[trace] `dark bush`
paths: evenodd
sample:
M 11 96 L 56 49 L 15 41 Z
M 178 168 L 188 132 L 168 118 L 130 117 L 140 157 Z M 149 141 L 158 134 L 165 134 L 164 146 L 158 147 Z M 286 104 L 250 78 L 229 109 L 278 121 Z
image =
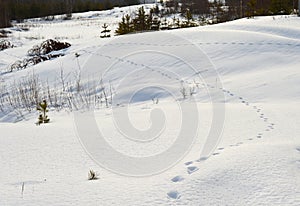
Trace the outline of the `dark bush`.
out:
M 56 58 L 62 56 L 64 56 L 64 53 L 60 53 L 52 54 L 50 52 L 57 51 L 67 48 L 71 46 L 69 43 L 56 41 L 56 40 L 49 39 L 38 45 L 36 45 L 27 52 L 30 57 L 22 60 L 23 61 L 19 60 L 15 62 L 10 66 L 10 70 L 9 71 L 11 72 L 15 70 L 21 70 L 27 68 L 27 67 L 35 65 L 41 62 Z
M 28 55 L 31 56 L 37 56 L 44 55 L 48 54 L 53 51 L 58 51 L 67 48 L 71 46 L 72 45 L 66 42 L 60 42 L 52 39 L 48 39 L 39 45 L 32 46 L 34 47 L 28 51 Z
M 13 44 L 9 41 L 5 40 L 1 40 L 0 43 L 0 51 L 10 48 L 14 47 L 13 46 Z

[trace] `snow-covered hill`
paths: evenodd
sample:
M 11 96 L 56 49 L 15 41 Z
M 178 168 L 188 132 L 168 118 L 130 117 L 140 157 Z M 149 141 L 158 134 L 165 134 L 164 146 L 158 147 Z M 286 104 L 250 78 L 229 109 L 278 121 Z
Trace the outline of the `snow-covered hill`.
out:
M 0 205 L 280 205 L 298 205 L 300 200 L 300 142 L 299 138 L 300 110 L 300 90 L 298 86 L 300 81 L 300 18 L 295 16 L 258 17 L 251 19 L 244 19 L 217 25 L 169 31 L 151 32 L 114 37 L 110 39 L 99 39 L 100 27 L 105 21 L 112 25 L 124 14 L 120 8 L 108 11 L 76 15 L 74 20 L 48 23 L 37 21 L 28 32 L 13 31 L 11 39 L 18 47 L 0 51 L 1 85 L 8 85 L 34 73 L 41 82 L 47 82 L 51 88 L 59 88 L 61 70 L 69 80 L 78 78 L 79 72 L 82 86 L 86 88 L 101 81 L 113 90 L 113 106 L 109 108 L 102 107 L 95 110 L 92 120 L 77 112 L 49 110 L 50 124 L 35 126 L 37 112 L 26 114 L 23 120 L 15 124 L 15 113 L 1 114 L 0 157 Z M 8 73 L 4 72 L 11 63 L 25 56 L 28 49 L 45 38 L 54 38 L 70 42 L 72 46 L 65 51 L 65 56 L 19 71 Z M 101 144 L 93 139 L 95 126 L 102 133 L 107 145 Z M 87 181 L 89 168 L 99 172 L 99 180 Z M 120 153 L 109 153 L 107 144 Z M 147 177 L 129 177 L 141 174 Z M 183 89 L 187 97 L 183 98 Z M 131 162 L 123 156 L 130 157 Z

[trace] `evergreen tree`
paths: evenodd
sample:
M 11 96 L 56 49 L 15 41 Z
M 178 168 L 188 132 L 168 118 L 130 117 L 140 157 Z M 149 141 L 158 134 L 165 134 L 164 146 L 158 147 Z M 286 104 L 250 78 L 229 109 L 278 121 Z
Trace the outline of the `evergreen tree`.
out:
M 256 10 L 257 0 L 250 0 L 247 4 L 247 9 L 246 16 L 249 18 L 254 16 L 256 12 Z
M 193 17 L 191 11 L 188 9 L 187 8 L 185 15 L 186 21 L 183 22 L 182 27 L 192 27 L 197 25 L 193 22 Z
M 70 20 L 72 18 L 73 4 L 73 0 L 65 0 L 65 10 L 66 8 L 65 12 L 66 16 L 65 18 L 66 20 Z
M 153 19 L 153 12 L 151 9 L 150 12 L 147 16 L 146 14 L 146 25 L 145 29 L 147 30 L 151 30 L 152 29 Z
M 104 35 L 99 36 L 102 38 L 109 38 L 110 36 L 110 31 L 112 31 L 108 29 L 108 26 L 105 22 L 103 26 L 102 27 L 103 29 L 105 29 L 100 32 Z
M 271 4 L 270 9 L 273 14 L 290 14 L 290 12 L 291 12 L 293 8 L 292 9 L 293 5 L 293 0 L 271 0 Z
M 122 17 L 122 21 L 120 22 L 116 31 L 114 32 L 118 35 L 120 35 L 127 34 L 133 32 L 133 28 L 131 22 L 131 18 L 128 14 Z
M 161 22 L 160 29 L 162 30 L 166 30 L 170 27 L 168 27 L 168 23 L 166 17 L 162 19 Z
M 160 21 L 158 17 L 156 16 L 154 16 L 152 21 L 151 30 L 159 30 L 160 28 Z
M 37 110 L 41 112 L 43 114 L 40 114 L 38 120 L 37 124 L 46 123 L 48 123 L 50 120 L 47 115 L 48 110 L 47 106 L 48 108 L 48 105 L 46 101 L 47 100 L 43 100 L 42 102 L 38 104 L 37 109 Z
M 141 7 L 138 9 L 138 13 L 135 19 L 133 19 L 134 29 L 136 31 L 143 31 L 147 30 L 146 16 L 144 8 L 145 7 Z

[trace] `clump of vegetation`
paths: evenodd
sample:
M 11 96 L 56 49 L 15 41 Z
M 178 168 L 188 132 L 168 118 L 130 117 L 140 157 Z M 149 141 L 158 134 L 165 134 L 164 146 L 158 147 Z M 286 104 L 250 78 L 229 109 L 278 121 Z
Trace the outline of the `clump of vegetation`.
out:
M 33 65 L 35 65 L 41 62 L 56 58 L 65 55 L 62 53 L 58 53 L 54 54 L 50 52 L 62 50 L 65 49 L 71 46 L 71 44 L 66 42 L 61 42 L 56 40 L 50 39 L 49 39 L 39 44 L 41 45 L 36 45 L 34 46 L 27 52 L 30 57 L 22 60 L 19 60 L 15 62 L 10 66 L 10 70 L 9 71 L 11 72 L 15 70 L 21 70 Z
M 39 125 L 43 123 L 49 123 L 50 120 L 47 115 L 48 110 L 47 106 L 48 108 L 48 105 L 46 101 L 47 100 L 44 100 L 38 104 L 37 109 L 37 110 L 41 112 L 40 116 L 39 114 L 37 125 Z
M 61 42 L 56 40 L 50 39 L 49 39 L 39 44 L 41 45 L 36 45 L 34 46 L 27 52 L 29 56 L 39 56 L 49 54 L 50 52 L 57 51 L 64 49 L 65 49 L 71 46 L 71 44 L 66 42 Z
M 2 29 L 4 30 L 0 30 L 0 38 L 7 38 L 8 36 L 9 33 L 10 35 L 11 31 L 6 30 Z
M 98 174 L 93 170 L 89 170 L 88 175 L 88 180 L 95 180 L 99 179 L 99 174 Z
M 135 13 L 137 14 L 133 17 L 132 17 L 128 14 L 122 17 L 122 21 L 120 22 L 118 27 L 116 31 L 114 32 L 118 35 L 121 35 L 130 33 L 135 32 L 139 32 L 160 30 L 175 29 L 177 28 L 194 27 L 198 25 L 194 22 L 193 23 L 193 18 L 192 14 L 189 9 L 186 9 L 187 12 L 182 16 L 186 18 L 186 21 L 182 22 L 181 23 L 179 19 L 174 19 L 172 24 L 168 22 L 166 17 L 163 17 L 164 15 L 163 11 L 160 11 L 158 7 L 153 7 L 155 8 L 150 9 L 149 13 L 146 13 L 144 7 L 140 7 Z M 161 15 L 160 17 L 158 16 Z
M 0 51 L 10 48 L 13 48 L 14 47 L 12 43 L 9 41 L 5 40 L 1 40 L 0 43 Z

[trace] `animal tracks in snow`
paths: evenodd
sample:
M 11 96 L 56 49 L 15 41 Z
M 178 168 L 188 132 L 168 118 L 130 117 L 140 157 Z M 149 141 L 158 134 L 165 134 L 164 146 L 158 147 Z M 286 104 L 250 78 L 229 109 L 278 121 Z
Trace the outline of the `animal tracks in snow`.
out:
M 179 200 L 181 196 L 179 192 L 175 190 L 173 190 L 167 193 L 168 198 L 177 200 L 178 198 Z
M 186 168 L 188 169 L 187 170 L 188 174 L 191 174 L 199 170 L 199 168 L 195 166 L 190 166 Z
M 255 111 L 254 112 L 258 114 L 258 119 L 263 121 L 268 124 L 267 125 L 264 130 L 264 132 L 269 132 L 274 129 L 275 124 L 269 122 L 269 118 L 262 112 L 262 109 L 255 105 L 249 108 Z M 190 175 L 198 171 L 199 169 L 197 166 L 193 165 L 194 161 L 190 161 L 185 163 L 185 165 L 187 168 L 187 173 Z M 181 196 L 179 192 L 177 191 L 171 191 L 167 193 L 169 198 L 175 199 L 179 199 Z M 247 101 L 244 97 L 238 96 L 237 95 L 237 100 L 242 104 L 248 107 L 251 106 L 249 101 Z M 218 147 L 214 153 L 212 153 L 212 157 L 220 155 L 225 149 L 224 147 Z M 178 175 L 171 179 L 172 182 L 175 183 L 183 181 L 184 179 L 182 176 Z M 228 95 L 231 97 L 235 97 L 236 95 L 230 91 L 223 88 L 218 88 L 223 91 L 223 93 Z M 238 147 L 244 144 L 245 143 L 240 141 L 234 144 L 229 145 L 229 147 Z M 258 139 L 262 139 L 263 137 L 263 133 L 262 131 L 257 133 L 256 138 Z M 208 158 L 199 158 L 201 159 L 195 161 L 199 163 L 200 162 L 207 159 Z M 255 140 L 253 139 L 255 138 L 251 137 L 247 139 L 245 140 L 252 141 Z M 296 151 L 300 152 L 300 147 L 299 147 L 295 149 L 298 150 Z M 205 85 L 208 86 L 210 85 Z
M 233 92 L 222 87 L 219 88 L 225 95 L 228 95 L 231 99 L 236 100 L 241 104 L 250 109 L 258 115 L 258 120 L 262 121 L 266 123 L 266 127 L 262 130 L 257 132 L 256 137 L 255 135 L 244 140 L 245 141 L 252 141 L 261 139 L 264 137 L 264 133 L 272 131 L 275 127 L 275 124 L 270 122 L 269 118 L 263 111 L 260 107 L 251 103 L 245 98 L 236 94 Z M 118 61 L 136 66 L 140 66 L 152 72 L 155 72 L 168 79 L 173 79 L 178 81 L 182 81 L 177 77 L 172 77 L 168 74 L 152 68 L 146 65 L 142 64 L 138 64 L 130 60 L 111 57 L 108 58 L 114 58 Z M 190 175 L 198 171 L 200 169 L 193 163 L 198 163 L 208 158 L 207 157 L 194 161 L 190 161 L 185 163 L 186 170 L 188 175 Z M 259 44 L 243 42 L 216 42 L 212 43 L 208 42 L 199 43 L 197 44 L 204 45 L 208 45 L 213 44 L 217 45 L 221 44 L 232 45 L 239 45 L 243 46 L 248 45 L 267 45 L 260 43 Z M 160 44 L 136 43 L 123 43 L 119 45 L 130 45 L 153 46 L 165 47 L 184 46 L 188 46 L 189 44 L 184 45 L 176 44 L 178 45 Z M 179 192 L 175 190 L 170 191 L 166 195 L 171 199 L 178 200 L 181 196 Z M 211 157 L 216 157 L 216 158 L 222 154 L 226 148 L 222 147 L 217 149 L 214 153 L 213 152 Z M 185 179 L 181 175 L 177 175 L 170 180 L 174 183 L 180 183 Z M 242 146 L 245 142 L 237 142 L 230 145 L 229 144 L 229 148 Z M 204 86 L 211 88 L 217 88 L 213 85 L 204 84 Z M 96 54 L 100 56 L 108 57 L 101 54 Z
M 172 178 L 171 181 L 174 182 L 180 182 L 184 180 L 185 179 L 181 176 L 176 176 Z

